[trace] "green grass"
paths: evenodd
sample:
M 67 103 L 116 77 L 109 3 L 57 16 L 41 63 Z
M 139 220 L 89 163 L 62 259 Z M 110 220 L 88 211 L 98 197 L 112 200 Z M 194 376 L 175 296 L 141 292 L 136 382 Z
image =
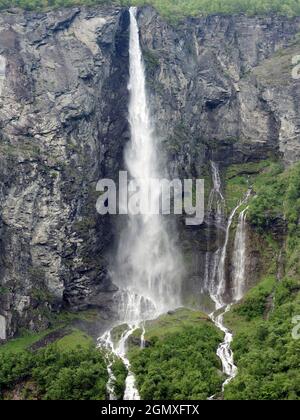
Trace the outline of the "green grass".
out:
M 276 284 L 276 280 L 274 276 L 269 276 L 264 279 L 255 287 L 248 292 L 242 303 L 235 306 L 234 310 L 227 313 L 225 317 L 226 323 L 229 327 L 237 333 L 244 329 L 246 329 L 249 324 L 249 321 L 257 320 L 262 318 L 265 312 L 267 299 L 272 293 L 274 291 Z
M 40 333 L 32 333 L 28 331 L 23 332 L 22 336 L 18 338 L 14 339 L 13 339 L 2 345 L 0 345 L 0 354 L 8 353 L 9 352 L 16 353 L 20 353 L 24 351 L 37 342 L 46 336 L 50 333 L 54 331 L 54 329 L 50 329 Z
M 146 330 L 145 339 L 150 340 L 154 337 L 162 338 L 167 335 L 179 332 L 183 329 L 199 325 L 199 322 L 205 322 L 212 323 L 207 315 L 203 313 L 198 311 L 193 311 L 185 308 L 181 308 L 177 310 L 161 316 L 157 319 L 152 321 L 147 321 L 145 325 Z M 134 333 L 134 337 L 140 337 L 142 331 L 138 330 Z
M 0 398 L 12 399 L 15 393 L 20 399 L 49 399 L 53 400 L 72 399 L 106 399 L 106 392 L 107 372 L 103 354 L 95 346 L 94 339 L 77 326 L 77 321 L 95 322 L 98 314 L 94 311 L 86 311 L 81 313 L 72 313 L 64 312 L 53 317 L 52 322 L 52 328 L 37 334 L 24 331 L 21 336 L 0 346 Z M 114 366 L 117 379 L 118 391 L 122 390 L 124 380 L 124 369 L 117 360 Z M 33 351 L 30 347 L 41 340 L 40 349 Z
M 291 239 L 293 236 L 299 237 L 299 230 L 298 222 L 300 214 L 300 164 L 298 163 L 292 167 L 285 169 L 281 163 L 273 163 L 260 176 L 255 179 L 254 188 L 256 195 L 251 201 L 249 208 L 249 218 L 252 224 L 262 231 L 269 231 L 273 229 L 277 222 L 281 219 L 281 223 L 286 223 L 289 233 Z
M 58 349 L 63 350 L 61 351 L 75 349 L 79 346 L 87 349 L 91 347 L 93 345 L 94 341 L 92 338 L 82 331 L 77 329 L 73 329 L 73 331 L 69 334 L 60 339 L 56 342 Z

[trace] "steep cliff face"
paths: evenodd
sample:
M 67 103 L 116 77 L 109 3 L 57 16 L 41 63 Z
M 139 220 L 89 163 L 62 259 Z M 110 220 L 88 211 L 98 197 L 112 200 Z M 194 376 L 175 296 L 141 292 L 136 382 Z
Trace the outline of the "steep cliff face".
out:
M 107 273 L 105 253 L 113 237 L 113 229 L 109 219 L 98 217 L 95 210 L 97 181 L 102 177 L 116 173 L 122 160 L 123 147 L 128 135 L 127 125 L 128 15 L 118 8 L 106 8 L 81 9 L 73 8 L 45 14 L 27 13 L 16 11 L 0 14 L 0 48 L 2 71 L 0 105 L 1 109 L 0 178 L 0 291 L 1 339 L 12 335 L 18 327 L 41 328 L 47 326 L 48 311 L 60 309 L 65 303 L 75 309 L 81 309 L 91 305 L 106 307 L 109 303 L 109 292 L 102 300 L 102 292 L 114 291 Z
M 205 144 L 211 155 L 216 142 L 221 153 L 213 156 L 227 163 L 261 158 L 270 151 L 281 153 L 285 162 L 290 163 L 299 160 L 300 154 L 298 105 L 299 101 L 298 82 L 292 78 L 292 57 L 296 54 L 298 43 L 291 47 L 300 29 L 300 18 L 289 19 L 284 17 L 213 16 L 199 19 L 188 19 L 175 28 L 167 24 L 151 8 L 145 8 L 140 14 L 141 34 L 148 71 L 153 110 L 161 136 L 172 138 L 178 130 L 185 134 L 185 141 L 178 145 L 182 158 L 186 156 L 186 160 L 180 164 L 186 166 L 189 162 L 188 158 L 195 155 L 194 142 Z M 276 65 L 272 66 L 272 58 L 275 65 L 277 57 L 282 57 L 280 61 L 281 68 Z M 190 172 L 194 161 L 190 158 Z M 225 151 L 221 146 L 222 144 L 228 146 Z
M 17 11 L 0 13 L 0 288 L 0 339 L 12 336 L 19 327 L 38 329 L 48 326 L 49 312 L 67 306 L 76 310 L 95 305 L 106 312 L 113 310 L 111 299 L 115 290 L 109 278 L 107 255 L 117 241 L 118 223 L 112 218 L 98 216 L 95 209 L 97 180 L 104 177 L 117 178 L 118 171 L 123 168 L 123 149 L 129 137 L 127 118 L 128 92 L 128 10 L 116 7 L 80 7 L 45 13 L 32 13 Z M 292 45 L 300 28 L 300 18 L 271 17 L 219 16 L 187 20 L 174 27 L 163 21 L 152 8 L 143 8 L 138 15 L 147 73 L 150 101 L 161 147 L 169 162 L 168 172 L 172 175 L 203 177 L 210 181 L 207 162 L 212 158 L 224 166 L 263 159 L 273 154 L 281 154 L 287 164 L 300 159 L 299 124 L 299 85 L 291 77 L 291 58 L 297 49 L 297 44 Z M 186 281 L 191 291 L 203 281 L 204 257 L 209 249 L 212 253 L 217 245 L 215 239 L 225 233 L 210 230 L 209 237 L 205 225 L 197 229 L 180 229 L 182 247 L 189 258 Z

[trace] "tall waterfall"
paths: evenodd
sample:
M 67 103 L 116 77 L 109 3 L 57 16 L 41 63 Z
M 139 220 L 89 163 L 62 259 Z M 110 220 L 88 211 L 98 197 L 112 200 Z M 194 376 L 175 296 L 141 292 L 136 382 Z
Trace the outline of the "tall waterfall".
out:
M 160 191 L 154 191 L 150 187 L 153 179 L 160 179 L 159 166 L 159 155 L 150 117 L 149 107 L 147 102 L 145 73 L 139 37 L 139 30 L 137 20 L 137 11 L 136 7 L 130 7 L 130 44 L 129 48 L 130 66 L 130 79 L 128 88 L 130 93 L 129 114 L 129 120 L 131 131 L 131 140 L 125 151 L 125 161 L 131 180 L 142 199 L 137 200 L 137 207 L 141 208 L 144 203 L 149 203 L 138 216 L 135 209 L 129 208 L 129 216 L 127 225 L 121 235 L 115 269 L 113 275 L 114 282 L 119 288 L 117 299 L 119 319 L 119 324 L 129 324 L 117 345 L 113 343 L 110 331 L 100 338 L 100 344 L 122 359 L 129 372 L 126 382 L 125 400 L 138 400 L 140 397 L 135 385 L 135 379 L 130 369 L 130 363 L 126 355 L 126 349 L 129 338 L 137 328 L 142 328 L 141 346 L 144 346 L 145 329 L 144 324 L 145 320 L 154 318 L 163 313 L 181 306 L 181 276 L 182 266 L 180 256 L 169 234 L 163 217 L 159 215 L 153 215 L 152 209 L 156 209 L 160 199 Z M 110 378 L 108 385 L 108 394 L 114 399 L 113 387 L 114 379 L 111 361 L 108 365 L 108 371 Z
M 215 210 L 216 218 L 218 222 L 222 221 L 224 214 L 225 200 L 221 190 L 221 179 L 218 165 L 215 162 L 211 161 L 212 176 L 213 186 L 209 198 L 208 207 L 208 211 L 210 214 L 213 210 Z
M 246 220 L 248 207 L 240 213 L 236 234 L 234 246 L 233 261 L 234 268 L 233 275 L 233 296 L 235 301 L 240 301 L 243 297 L 245 292 L 246 286 L 246 241 L 247 237 Z
M 211 165 L 213 186 L 209 196 L 208 205 L 208 216 L 210 220 L 209 222 L 212 223 L 212 218 L 214 218 L 214 223 L 221 227 L 225 216 L 225 200 L 221 188 L 221 181 L 219 168 L 216 162 L 211 161 Z M 205 277 L 204 284 L 205 290 L 209 292 L 211 296 L 216 296 L 218 285 L 217 279 L 218 267 L 221 255 L 222 248 L 220 243 L 220 247 L 212 254 L 208 251 L 205 258 Z
M 136 216 L 129 208 L 129 217 L 128 224 L 121 237 L 118 255 L 117 268 L 114 281 L 124 293 L 121 300 L 120 315 L 123 321 L 135 322 L 154 317 L 168 310 L 180 306 L 181 286 L 180 288 L 181 273 L 180 257 L 168 233 L 163 216 L 150 214 L 150 210 L 156 207 L 157 202 L 160 198 L 160 191 L 149 194 L 151 180 L 160 178 L 158 162 L 159 155 L 150 117 L 149 107 L 147 101 L 144 64 L 139 39 L 139 31 L 136 16 L 136 8 L 132 7 L 130 11 L 131 24 L 130 35 L 130 74 L 129 89 L 130 93 L 129 116 L 131 131 L 131 141 L 126 149 L 125 156 L 126 163 L 130 176 L 141 192 L 144 202 L 148 202 L 147 214 Z

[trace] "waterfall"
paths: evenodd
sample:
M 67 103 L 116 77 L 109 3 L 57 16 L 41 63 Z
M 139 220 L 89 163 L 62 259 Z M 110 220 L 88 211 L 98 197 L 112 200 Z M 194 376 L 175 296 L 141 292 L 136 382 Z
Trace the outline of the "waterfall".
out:
M 113 372 L 112 365 L 113 367 L 114 358 L 111 356 L 116 353 L 112 339 L 111 335 L 111 331 L 107 331 L 98 341 L 98 347 L 101 348 L 105 348 L 107 351 L 106 356 L 107 370 L 109 378 L 107 385 L 106 384 L 107 393 L 109 400 L 116 400 L 116 398 L 114 390 L 114 384 L 116 380 L 116 378 Z
M 5 80 L 6 76 L 6 60 L 1 54 L 0 56 L 0 96 L 1 96 L 4 85 Z
M 224 373 L 226 374 L 227 378 L 222 387 L 222 391 L 224 391 L 225 386 L 233 380 L 237 374 L 237 368 L 234 363 L 234 357 L 231 349 L 231 345 L 233 338 L 231 331 L 227 329 L 224 323 L 224 315 L 231 310 L 231 305 L 226 304 L 224 297 L 226 290 L 226 266 L 231 227 L 237 212 L 248 200 L 252 191 L 250 189 L 244 198 L 233 210 L 230 215 L 227 223 L 225 241 L 223 247 L 216 251 L 212 258 L 213 264 L 208 264 L 208 267 L 213 267 L 213 271 L 210 278 L 210 288 L 209 286 L 210 295 L 216 306 L 216 311 L 209 315 L 215 324 L 225 335 L 224 340 L 217 349 L 217 354 L 222 363 Z M 236 267 L 236 280 L 234 284 L 234 295 L 238 296 L 240 292 L 244 278 L 238 277 L 242 275 L 245 268 L 245 263 L 246 247 L 244 233 L 245 235 L 245 220 L 246 210 L 244 210 L 239 217 L 239 227 L 242 233 L 237 232 L 236 243 L 236 254 L 233 258 L 239 258 Z M 221 186 L 219 172 L 216 164 L 212 164 L 212 170 L 213 188 L 210 197 L 218 197 L 223 206 L 217 205 L 217 222 L 222 221 L 223 211 L 225 204 L 225 200 L 220 190 Z M 212 212 L 212 201 L 217 198 L 209 199 L 209 212 Z M 238 248 L 238 241 L 244 240 L 242 250 Z M 215 399 L 215 395 L 209 398 L 211 400 Z
M 243 297 L 245 292 L 246 286 L 246 232 L 246 220 L 248 207 L 240 213 L 236 234 L 234 246 L 233 261 L 234 266 L 233 277 L 233 296 L 235 301 L 240 301 Z
M 125 151 L 125 162 L 135 191 L 138 190 L 140 199 L 137 203 L 138 208 L 147 203 L 141 214 L 136 215 L 136 209 L 129 208 L 128 222 L 120 237 L 117 259 L 113 273 L 113 280 L 120 290 L 115 299 L 119 317 L 119 324 L 128 324 L 128 328 L 115 347 L 108 338 L 107 332 L 99 341 L 101 345 L 122 359 L 128 370 L 128 374 L 124 399 L 140 400 L 135 384 L 135 379 L 130 369 L 130 364 L 126 354 L 126 347 L 129 338 L 137 328 L 142 328 L 141 345 L 144 346 L 145 340 L 144 321 L 158 316 L 181 305 L 181 277 L 182 267 L 181 258 L 169 234 L 163 216 L 151 214 L 151 209 L 157 208 L 160 198 L 160 191 L 153 192 L 151 188 L 152 179 L 160 179 L 159 166 L 159 155 L 150 117 L 149 107 L 147 102 L 145 72 L 140 44 L 136 7 L 130 7 L 130 43 L 129 48 L 130 70 L 129 90 L 130 94 L 129 109 L 129 120 L 131 131 L 131 139 Z M 108 394 L 112 395 L 111 386 L 114 379 L 109 365 L 110 380 L 108 386 Z
M 217 221 L 221 221 L 223 217 L 224 213 L 225 201 L 224 197 L 221 191 L 221 179 L 218 165 L 215 162 L 211 161 L 213 187 L 210 194 L 208 204 L 208 211 L 211 215 L 215 204 L 216 206 L 216 217 Z
M 226 291 L 226 264 L 230 234 L 231 227 L 235 216 L 237 212 L 248 200 L 251 194 L 251 190 L 249 190 L 246 195 L 244 199 L 234 208 L 229 217 L 226 232 L 225 242 L 222 250 L 218 273 L 218 288 L 217 293 L 215 297 L 218 309 L 224 306 L 224 295 Z M 242 262 L 238 262 L 242 264 L 245 260 Z
M 135 384 L 135 379 L 133 374 L 130 369 L 130 363 L 126 355 L 127 351 L 127 342 L 129 338 L 137 328 L 136 326 L 129 325 L 127 329 L 123 333 L 119 341 L 116 345 L 113 342 L 111 335 L 111 331 L 107 331 L 98 341 L 98 347 L 106 350 L 107 368 L 109 379 L 107 386 L 107 394 L 110 400 L 117 400 L 115 393 L 114 388 L 115 381 L 116 379 L 112 368 L 115 357 L 120 358 L 128 370 L 128 375 L 126 379 L 125 390 L 123 400 L 140 400 L 140 396 Z
M 141 215 L 137 216 L 129 209 L 129 218 L 128 225 L 120 238 L 117 266 L 114 281 L 125 294 L 122 305 L 128 317 L 124 316 L 124 311 L 122 321 L 137 322 L 154 317 L 173 308 L 180 306 L 181 284 L 181 272 L 180 257 L 167 231 L 163 217 L 159 215 L 153 215 L 148 211 Z M 158 166 L 159 156 L 151 122 L 149 108 L 147 101 L 145 73 L 139 38 L 139 31 L 136 16 L 136 8 L 132 7 L 130 11 L 131 24 L 130 35 L 130 74 L 129 89 L 130 93 L 129 114 L 129 121 L 131 129 L 131 140 L 125 152 L 125 160 L 130 175 L 132 179 L 142 193 L 143 201 L 148 202 L 148 210 L 155 208 L 157 202 L 160 198 L 160 191 L 149 195 L 149 187 L 152 179 L 161 179 Z
M 224 218 L 225 208 L 225 200 L 221 190 L 221 179 L 218 164 L 212 161 L 211 162 L 212 178 L 213 186 L 209 196 L 208 205 L 208 209 L 207 211 L 209 219 L 214 218 L 215 223 L 220 227 L 221 227 Z M 210 252 L 206 252 L 205 263 L 205 277 L 204 284 L 205 290 L 209 291 L 210 295 L 212 296 L 216 295 L 217 281 L 217 271 L 220 259 L 221 253 L 221 246 L 212 256 Z

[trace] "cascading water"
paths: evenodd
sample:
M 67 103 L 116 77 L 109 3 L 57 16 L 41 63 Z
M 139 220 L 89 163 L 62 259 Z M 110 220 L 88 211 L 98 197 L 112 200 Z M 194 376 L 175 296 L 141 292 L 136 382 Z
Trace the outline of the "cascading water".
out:
M 106 350 L 107 365 L 107 369 L 109 377 L 109 380 L 107 384 L 107 393 L 109 400 L 117 400 L 114 389 L 114 385 L 116 380 L 115 376 L 113 372 L 113 368 L 114 358 L 116 357 L 121 359 L 128 370 L 128 375 L 126 379 L 125 390 L 123 400 L 140 400 L 139 393 L 135 385 L 135 380 L 134 376 L 130 370 L 130 363 L 126 355 L 128 339 L 138 327 L 129 325 L 127 329 L 123 332 L 121 337 L 117 344 L 115 345 L 112 339 L 111 331 L 107 331 L 99 340 L 99 347 Z
M 225 242 L 222 250 L 220 264 L 219 262 L 218 277 L 218 288 L 217 293 L 215 296 L 216 300 L 216 304 L 219 305 L 216 309 L 220 309 L 224 305 L 224 301 L 223 297 L 226 291 L 226 261 L 230 236 L 230 232 L 233 221 L 236 214 L 239 209 L 248 201 L 251 191 L 249 190 L 246 195 L 246 196 L 233 210 L 229 217 L 226 232 Z
M 224 219 L 225 205 L 225 200 L 221 190 L 221 180 L 218 166 L 215 162 L 211 161 L 211 165 L 213 186 L 209 196 L 207 213 L 211 224 L 211 219 L 214 218 L 214 222 L 219 228 L 222 224 Z M 221 247 L 211 255 L 211 253 L 207 252 L 205 260 L 205 277 L 204 286 L 206 291 L 209 291 L 210 295 L 215 295 L 215 291 L 217 286 L 216 280 L 218 265 L 220 260 L 221 252 L 222 248 Z
M 141 346 L 144 346 L 145 335 L 144 320 L 152 319 L 163 313 L 181 306 L 181 272 L 182 268 L 181 259 L 174 244 L 169 235 L 163 217 L 159 215 L 153 215 L 150 209 L 155 209 L 160 199 L 160 191 L 155 191 L 151 188 L 153 179 L 160 179 L 157 147 L 153 133 L 147 100 L 145 74 L 142 53 L 140 45 L 136 8 L 130 7 L 130 44 L 129 48 L 130 66 L 130 79 L 128 88 L 130 92 L 129 115 L 129 121 L 131 129 L 131 140 L 125 152 L 125 160 L 131 179 L 135 186 L 134 190 L 139 192 L 140 201 L 136 204 L 140 209 L 143 204 L 142 214 L 136 215 L 136 209 L 129 208 L 129 215 L 127 227 L 121 234 L 116 267 L 113 274 L 114 283 L 120 288 L 117 297 L 117 304 L 120 324 L 128 324 L 128 328 L 116 346 L 107 337 L 108 332 L 100 340 L 100 345 L 106 344 L 106 348 L 122 359 L 129 371 L 124 399 L 139 400 L 139 395 L 135 385 L 134 377 L 130 370 L 130 363 L 126 356 L 126 345 L 129 338 L 137 328 L 142 327 Z M 110 380 L 109 385 L 113 384 L 113 379 L 110 365 Z
M 211 213 L 215 207 L 215 212 L 217 221 L 220 222 L 222 221 L 224 214 L 225 200 L 221 190 L 221 179 L 218 166 L 215 162 L 211 161 L 212 176 L 213 186 L 209 197 L 208 208 L 208 212 Z
M 6 76 L 6 59 L 2 56 L 0 54 L 0 94 L 1 96 L 4 85 Z
M 248 208 L 245 208 L 240 214 L 236 234 L 234 246 L 233 261 L 234 268 L 233 275 L 233 296 L 235 301 L 239 301 L 243 298 L 245 291 L 246 287 L 245 283 L 246 279 L 246 239 L 247 234 L 246 223 L 247 212 Z

